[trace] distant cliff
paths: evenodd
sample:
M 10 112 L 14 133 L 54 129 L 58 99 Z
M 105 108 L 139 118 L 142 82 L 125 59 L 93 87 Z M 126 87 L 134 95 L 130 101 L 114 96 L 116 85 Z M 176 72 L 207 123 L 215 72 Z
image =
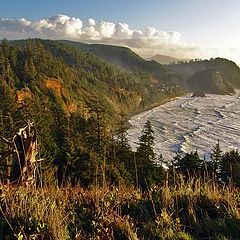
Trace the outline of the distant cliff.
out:
M 149 59 L 149 60 L 153 60 L 161 64 L 167 64 L 176 63 L 180 61 L 182 61 L 182 59 L 177 58 L 169 56 L 157 54 L 158 55 L 155 55 L 150 58 Z
M 240 70 L 238 66 L 233 62 L 226 59 L 216 58 L 217 59 L 205 60 L 191 61 L 187 63 L 183 63 L 166 65 L 166 67 L 175 72 L 181 75 L 184 80 L 180 85 L 190 90 L 202 89 L 204 91 L 208 93 L 218 93 L 222 94 L 226 93 L 233 92 L 233 88 L 240 89 Z
M 196 73 L 188 80 L 188 84 L 190 88 L 194 91 L 199 90 L 206 93 L 223 94 L 233 93 L 234 89 L 228 81 L 224 78 L 223 74 L 217 71 L 213 70 L 204 70 Z

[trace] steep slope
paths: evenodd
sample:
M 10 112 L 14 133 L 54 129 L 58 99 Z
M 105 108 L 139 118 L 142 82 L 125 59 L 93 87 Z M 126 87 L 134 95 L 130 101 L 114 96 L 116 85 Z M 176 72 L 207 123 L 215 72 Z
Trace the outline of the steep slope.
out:
M 158 103 L 166 98 L 181 94 L 182 90 L 177 86 L 160 79 L 154 78 L 153 75 L 145 73 L 136 73 L 122 69 L 92 54 L 75 47 L 70 46 L 62 42 L 36 39 L 24 40 L 14 41 L 10 44 L 3 41 L 2 61 L 0 55 L 0 60 L 4 65 L 8 65 L 10 72 L 9 78 L 13 87 L 19 90 L 25 87 L 29 88 L 32 93 L 43 96 L 47 96 L 53 99 L 67 111 L 71 111 L 84 108 L 91 109 L 99 105 L 106 111 L 107 116 L 113 116 L 123 112 L 128 113 L 141 110 L 150 106 Z M 139 63 L 144 63 L 144 60 L 136 56 L 132 53 Z M 166 74 L 161 72 L 166 79 Z
M 82 51 L 88 52 L 93 54 L 115 65 L 119 66 L 124 69 L 132 72 L 135 74 L 143 73 L 151 75 L 151 77 L 164 82 L 167 84 L 174 84 L 178 83 L 181 79 L 180 75 L 173 72 L 157 62 L 152 60 L 148 61 L 142 58 L 138 55 L 126 47 L 114 46 L 110 45 L 98 44 L 86 44 L 78 42 L 66 41 L 60 41 L 81 50 Z
M 148 59 L 149 61 L 153 60 L 161 64 L 167 64 L 176 63 L 180 61 L 182 61 L 182 59 L 177 58 L 169 56 L 157 54 L 158 55 L 155 55 Z
M 113 178 L 129 178 L 128 174 L 123 166 L 125 161 L 127 165 L 131 160 L 124 154 L 116 155 L 117 148 L 113 145 L 115 141 L 113 135 L 117 128 L 121 129 L 123 136 L 125 132 L 123 122 L 124 115 L 141 111 L 168 98 L 180 95 L 181 89 L 176 86 L 164 84 L 164 81 L 153 78 L 150 74 L 142 73 L 134 73 L 118 67 L 89 53 L 83 52 L 73 47 L 57 41 L 34 39 L 10 42 L 3 40 L 0 45 L 0 135 L 7 139 L 11 139 L 21 127 L 26 126 L 26 122 L 34 122 L 34 131 L 38 133 L 39 153 L 38 158 L 48 160 L 43 165 L 46 182 L 58 180 L 59 185 L 68 179 L 77 184 L 76 179 L 83 185 L 90 186 L 96 178 L 94 174 L 106 176 L 101 167 L 104 160 L 106 164 L 106 171 L 111 183 Z M 0 140 L 0 149 L 6 149 L 6 144 Z M 0 179 L 2 171 L 6 176 L 6 168 L 0 168 Z M 130 153 L 129 157 L 134 156 Z
M 208 70 L 212 70 L 220 72 L 225 80 L 233 87 L 236 88 L 240 88 L 240 70 L 238 66 L 233 62 L 226 59 L 218 58 L 214 59 L 208 60 L 191 61 L 187 63 L 174 64 L 166 65 L 166 67 L 175 72 L 181 74 L 185 79 L 189 79 L 192 75 L 200 71 Z
M 206 93 L 223 94 L 233 93 L 234 91 L 233 87 L 232 87 L 226 79 L 225 80 L 223 76 L 220 72 L 213 70 L 202 70 L 204 71 L 199 71 L 192 76 L 188 81 L 188 83 L 190 87 L 193 91 L 199 90 Z

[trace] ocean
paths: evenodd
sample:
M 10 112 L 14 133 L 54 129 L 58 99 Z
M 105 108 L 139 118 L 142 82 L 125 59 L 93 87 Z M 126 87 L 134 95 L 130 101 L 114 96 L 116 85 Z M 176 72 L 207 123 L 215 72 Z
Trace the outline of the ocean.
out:
M 212 148 L 220 141 L 220 146 L 223 151 L 228 151 L 234 149 L 240 149 L 240 91 L 238 91 L 233 95 L 221 95 L 207 94 L 206 98 L 192 97 L 191 94 L 181 97 L 150 110 L 134 116 L 129 120 L 131 127 L 128 131 L 128 139 L 130 144 L 133 149 L 136 149 L 138 145 L 138 139 L 145 123 L 148 119 L 150 121 L 153 127 L 155 140 L 154 150 L 157 155 L 162 154 L 164 160 L 170 161 L 176 155 L 176 151 L 182 154 L 197 150 L 200 156 L 209 159 Z

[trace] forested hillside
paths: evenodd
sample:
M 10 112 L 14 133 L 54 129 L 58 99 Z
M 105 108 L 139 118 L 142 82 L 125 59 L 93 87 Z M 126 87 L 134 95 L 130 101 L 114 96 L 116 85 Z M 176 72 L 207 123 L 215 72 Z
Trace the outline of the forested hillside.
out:
M 162 99 L 176 95 L 181 94 L 182 90 L 176 84 L 172 82 L 169 76 L 170 72 L 159 64 L 155 66 L 160 77 L 156 78 L 152 69 L 155 67 L 151 65 L 151 71 L 145 71 L 143 66 L 146 61 L 148 67 L 148 62 L 137 56 L 133 57 L 145 62 L 137 68 L 134 67 L 135 71 L 127 71 L 119 68 L 119 66 L 113 65 L 114 61 L 107 62 L 89 53 L 79 51 L 78 47 L 73 47 L 57 41 L 37 40 L 28 40 L 28 45 L 26 41 L 17 41 L 13 42 L 14 46 L 19 46 L 24 52 L 29 51 L 32 55 L 28 61 L 33 61 L 34 69 L 27 71 L 29 75 L 33 74 L 35 76 L 25 76 L 20 72 L 14 67 L 14 71 L 20 82 L 30 78 L 40 78 L 42 79 L 51 77 L 60 80 L 64 86 L 63 86 L 72 96 L 72 100 L 81 100 L 90 103 L 89 98 L 92 97 L 99 100 L 102 106 L 106 107 L 111 115 L 122 112 L 128 113 L 134 110 L 143 109 L 155 103 L 159 103 Z M 128 57 L 128 52 L 123 54 L 124 57 Z M 39 52 L 39 48 L 42 48 L 43 53 Z M 115 50 L 112 50 L 113 55 L 117 53 Z M 178 76 L 172 74 L 178 80 Z M 131 66 L 127 61 L 126 65 Z M 24 59 L 19 60 L 24 62 Z M 25 48 L 32 48 L 27 50 Z
M 153 80 L 161 81 L 165 81 L 173 86 L 177 84 L 188 91 L 193 91 L 205 88 L 206 93 L 215 93 L 222 94 L 231 93 L 233 88 L 240 88 L 240 69 L 235 63 L 226 59 L 219 58 L 207 60 L 179 60 L 178 63 L 174 63 L 166 65 L 162 65 L 155 61 L 147 61 L 129 49 L 125 47 L 114 46 L 99 44 L 87 44 L 69 41 L 61 41 L 66 44 L 74 47 L 82 51 L 91 53 L 109 62 L 121 67 L 126 70 L 135 73 L 144 73 L 150 75 Z M 199 79 L 197 84 L 191 83 L 193 75 L 199 72 L 210 70 L 219 72 L 226 83 L 225 85 L 219 83 L 208 89 L 208 84 L 205 83 L 207 76 L 199 74 Z M 212 77 L 209 82 L 215 81 Z M 221 85 L 222 89 L 218 89 L 219 85 Z
M 74 169 L 71 175 L 73 181 L 80 177 L 82 183 L 87 185 L 93 182 L 91 176 L 95 173 L 96 162 L 103 161 L 112 150 L 110 146 L 115 139 L 110 140 L 116 133 L 116 128 L 121 129 L 124 122 L 125 115 L 143 109 L 166 99 L 182 93 L 180 88 L 163 80 L 153 80 L 151 75 L 142 72 L 134 73 L 119 68 L 91 54 L 82 52 L 61 42 L 46 40 L 35 39 L 10 42 L 3 40 L 0 46 L 0 90 L 1 106 L 0 111 L 1 127 L 1 136 L 10 140 L 20 128 L 33 121 L 37 132 L 41 151 L 39 157 L 46 159 L 51 166 L 50 173 L 46 173 L 47 178 L 54 179 L 51 175 L 57 173 L 60 182 Z M 1 149 L 6 148 L 5 143 L 1 142 Z M 3 180 L 6 174 L 3 167 Z M 120 174 L 118 178 L 122 178 L 124 174 Z M 117 168 L 122 167 L 122 161 Z M 79 176 L 75 179 L 74 174 Z
M 240 70 L 238 66 L 233 62 L 226 59 L 220 58 L 215 58 L 217 59 L 203 60 L 180 61 L 176 64 L 172 64 L 166 65 L 167 68 L 181 75 L 184 80 L 182 86 L 189 89 L 189 91 L 193 91 L 197 89 L 195 88 L 201 89 L 205 88 L 205 91 L 209 93 L 216 93 L 220 94 L 231 93 L 233 88 L 240 88 Z M 221 81 L 219 81 L 220 78 L 218 77 L 218 84 L 216 84 L 216 78 L 211 76 L 210 72 L 216 72 L 220 74 L 224 84 L 220 83 Z M 208 87 L 208 83 L 215 82 L 215 87 Z M 223 89 L 218 90 L 219 85 L 223 85 L 220 88 Z M 192 80 L 196 82 L 192 83 Z M 196 77 L 198 80 L 196 81 Z
M 223 74 L 215 70 L 202 70 L 204 71 L 199 71 L 192 75 L 190 79 L 186 82 L 191 89 L 195 90 L 199 90 L 205 92 L 205 93 L 222 94 L 234 93 L 234 89 L 229 82 L 229 81 L 224 78 Z
M 128 128 L 126 114 L 145 109 L 184 92 L 178 84 L 183 79 L 155 62 L 148 62 L 126 49 L 120 50 L 128 53 L 121 56 L 113 50 L 114 59 L 130 59 L 126 66 L 110 63 L 90 53 L 81 51 L 75 47 L 56 41 L 35 39 L 10 42 L 4 39 L 0 45 L 0 196 L 0 239 L 135 239 L 239 239 L 239 189 L 240 155 L 237 149 L 222 154 L 219 142 L 213 147 L 210 161 L 200 158 L 197 151 L 184 154 L 177 154 L 171 162 L 165 162 L 160 152 L 154 153 L 154 133 L 151 123 L 147 120 L 141 133 L 136 151 L 132 150 L 128 143 L 126 132 Z
M 170 84 L 173 86 L 177 84 L 182 79 L 180 75 L 175 73 L 164 66 L 153 60 L 149 61 L 146 60 L 141 57 L 128 48 L 127 47 L 115 46 L 100 44 L 86 44 L 77 42 L 67 41 L 61 41 L 66 44 L 74 47 L 82 51 L 91 53 L 107 61 L 128 71 L 135 73 L 135 74 L 144 73 L 151 76 L 153 80 L 162 82 L 166 84 Z

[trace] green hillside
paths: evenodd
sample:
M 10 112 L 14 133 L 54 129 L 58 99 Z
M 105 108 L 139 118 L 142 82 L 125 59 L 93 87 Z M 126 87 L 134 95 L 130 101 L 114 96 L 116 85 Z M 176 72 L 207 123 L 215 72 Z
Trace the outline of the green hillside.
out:
M 68 45 L 72 46 L 82 51 L 91 53 L 115 65 L 133 73 L 136 75 L 142 74 L 146 74 L 150 76 L 153 80 L 162 82 L 163 84 L 172 85 L 172 86 L 176 85 L 180 86 L 188 91 L 194 91 L 197 89 L 202 87 L 202 83 L 197 86 L 196 84 L 189 84 L 191 80 L 193 75 L 198 72 L 208 70 L 216 71 L 220 72 L 230 88 L 240 88 L 240 71 L 237 65 L 233 62 L 226 59 L 219 58 L 208 60 L 200 60 L 180 61 L 176 64 L 163 65 L 154 60 L 148 61 L 142 58 L 128 48 L 124 47 L 114 46 L 99 44 L 86 44 L 77 42 L 67 41 L 61 41 Z M 216 88 L 207 89 L 206 92 L 211 93 L 229 93 L 233 91 L 226 87 L 227 88 L 220 91 Z M 194 85 L 194 89 L 190 87 Z M 202 79 L 203 83 L 206 80 Z
M 157 78 L 152 74 L 145 71 L 141 72 L 137 72 L 127 71 L 112 64 L 114 61 L 107 62 L 88 52 L 83 51 L 79 51 L 79 47 L 66 45 L 64 42 L 41 40 L 29 40 L 28 42 L 34 45 L 32 48 L 35 52 L 35 45 L 42 45 L 42 47 L 50 57 L 56 63 L 51 70 L 39 69 L 39 66 L 35 67 L 38 75 L 46 75 L 40 77 L 51 77 L 59 79 L 70 94 L 73 101 L 81 101 L 91 103 L 88 97 L 92 97 L 101 102 L 101 105 L 108 109 L 108 113 L 111 115 L 122 112 L 128 113 L 137 110 L 143 109 L 153 104 L 158 103 L 166 97 L 181 93 L 179 87 L 171 82 L 171 77 L 166 69 L 162 70 L 161 65 L 157 64 L 156 68 L 159 68 L 159 77 Z M 139 70 L 145 61 L 135 54 L 131 52 L 135 59 L 130 62 L 139 61 Z M 15 41 L 14 44 L 18 45 L 23 49 L 27 41 Z M 50 65 L 37 58 L 42 56 L 35 56 L 36 64 L 40 60 L 42 65 Z M 113 47 L 113 54 L 118 54 L 118 50 L 123 48 Z M 122 55 L 128 58 L 129 56 L 127 48 L 127 54 L 123 51 Z M 89 46 L 79 42 L 77 46 Z M 21 81 L 25 81 L 23 76 L 19 76 Z M 75 42 L 67 42 L 72 44 Z
M 199 90 L 206 93 L 223 94 L 234 93 L 234 89 L 229 83 L 223 76 L 220 72 L 213 70 L 206 70 L 202 71 L 199 71 L 194 74 L 191 77 L 188 81 L 188 84 L 192 90 Z
M 240 70 L 238 66 L 233 62 L 226 59 L 220 58 L 215 58 L 217 59 L 205 60 L 199 60 L 193 61 L 193 60 L 189 62 L 183 61 L 177 64 L 174 64 L 166 65 L 166 67 L 175 72 L 181 75 L 185 80 L 182 85 L 183 86 L 188 88 L 190 84 L 187 84 L 191 81 L 191 77 L 198 72 L 204 71 L 206 70 L 210 70 L 219 72 L 222 76 L 228 83 L 228 85 L 233 86 L 231 87 L 240 89 Z M 217 89 L 214 89 L 214 91 L 207 91 L 212 93 L 217 92 Z M 227 92 L 227 88 L 226 91 L 223 92 Z M 199 87 L 201 87 L 200 84 Z M 203 81 L 204 83 L 204 78 Z
M 43 165 L 45 177 L 45 181 L 54 181 L 57 175 L 58 181 L 61 185 L 62 180 L 69 177 L 72 181 L 80 181 L 82 185 L 92 184 L 96 166 L 104 161 L 109 160 L 106 164 L 109 172 L 110 178 L 129 179 L 129 174 L 122 162 L 132 161 L 132 153 L 129 147 L 125 149 L 127 153 L 116 155 L 117 147 L 113 142 L 113 137 L 118 131 L 122 140 L 126 130 L 124 119 L 126 114 L 132 114 L 137 111 L 141 111 L 165 100 L 183 93 L 182 89 L 176 85 L 154 78 L 151 74 L 143 73 L 134 73 L 118 67 L 92 54 L 84 52 L 58 41 L 33 39 L 31 40 L 11 41 L 3 40 L 0 45 L 0 137 L 10 140 L 18 130 L 30 122 L 34 122 L 34 127 L 37 134 L 41 151 L 38 157 L 48 160 Z M 6 179 L 8 165 L 12 163 L 12 158 L 8 158 L 4 165 L 0 166 L 0 179 Z M 0 149 L 4 151 L 0 153 L 0 158 L 4 158 L 7 147 L 5 141 L 0 141 Z M 113 155 L 116 160 L 113 165 Z M 99 167 L 100 174 L 102 177 L 102 171 Z
M 128 48 L 124 47 L 107 45 L 101 44 L 86 44 L 77 42 L 67 41 L 61 41 L 66 44 L 72 46 L 81 50 L 87 52 L 91 53 L 115 65 L 119 66 L 124 69 L 132 72 L 136 74 L 142 73 L 149 74 L 154 78 L 155 78 L 159 81 L 163 81 L 169 84 L 176 84 L 181 78 L 179 74 L 176 74 L 162 65 L 155 61 L 148 61 L 142 58 L 138 55 Z

